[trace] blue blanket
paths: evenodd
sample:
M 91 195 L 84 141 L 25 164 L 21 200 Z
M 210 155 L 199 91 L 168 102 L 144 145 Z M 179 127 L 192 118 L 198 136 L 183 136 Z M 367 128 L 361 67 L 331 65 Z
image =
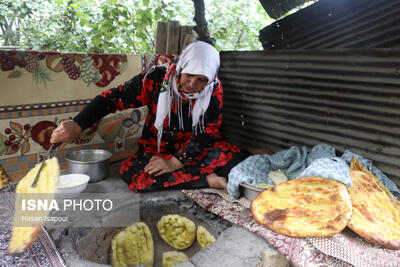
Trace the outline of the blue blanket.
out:
M 353 153 L 347 150 L 343 153 L 341 158 L 336 157 L 335 148 L 325 144 L 320 144 L 313 147 L 309 152 L 305 146 L 300 149 L 295 146 L 272 155 L 254 155 L 249 157 L 233 168 L 229 174 L 228 188 L 228 192 L 232 198 L 238 198 L 240 194 L 239 189 L 239 183 L 246 182 L 252 184 L 266 183 L 274 185 L 275 184 L 268 175 L 272 171 L 280 170 L 287 176 L 289 180 L 309 176 L 317 176 L 336 180 L 341 182 L 348 186 L 352 185 L 349 173 L 349 166 L 353 158 L 356 158 L 370 171 L 398 198 L 400 194 L 397 186 L 385 175 L 380 170 L 373 166 L 371 161 Z

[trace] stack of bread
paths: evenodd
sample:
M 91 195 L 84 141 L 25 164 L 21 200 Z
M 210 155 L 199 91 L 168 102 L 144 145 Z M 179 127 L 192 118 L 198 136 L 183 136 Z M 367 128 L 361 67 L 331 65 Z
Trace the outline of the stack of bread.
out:
M 257 222 L 278 233 L 291 237 L 314 237 L 331 236 L 337 234 L 347 226 L 359 235 L 373 243 L 391 249 L 400 249 L 400 202 L 381 184 L 379 180 L 354 158 L 350 167 L 350 175 L 352 179 L 352 185 L 348 188 L 342 183 L 328 179 L 317 177 L 304 177 L 276 185 L 261 192 L 251 203 L 251 213 Z

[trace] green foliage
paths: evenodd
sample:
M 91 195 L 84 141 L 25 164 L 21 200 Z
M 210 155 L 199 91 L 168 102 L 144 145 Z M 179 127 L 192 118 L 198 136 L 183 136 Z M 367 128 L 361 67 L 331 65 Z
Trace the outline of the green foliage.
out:
M 120 53 L 130 54 L 154 53 L 155 45 L 155 34 L 158 21 L 178 20 L 181 25 L 193 25 L 194 9 L 192 0 L 179 1 L 167 0 L 41 0 L 31 1 L 27 0 L 0 0 L 0 45 L 13 46 L 20 46 L 24 49 L 30 49 L 46 51 L 77 52 Z M 257 0 L 219 1 L 206 0 L 206 15 L 211 35 L 216 41 L 217 48 L 221 50 L 258 50 L 262 48 L 258 40 L 258 31 L 272 22 Z
M 206 0 L 206 17 L 211 35 L 216 39 L 216 45 L 219 50 L 260 50 L 262 47 L 258 39 L 260 30 L 274 21 L 267 14 L 259 2 L 260 1 L 220 1 Z
M 4 45 L 19 45 L 19 41 L 21 32 L 26 24 L 30 22 L 32 18 L 31 17 L 36 8 L 31 2 L 27 1 L 2 0 L 0 3 L 0 40 L 3 40 Z

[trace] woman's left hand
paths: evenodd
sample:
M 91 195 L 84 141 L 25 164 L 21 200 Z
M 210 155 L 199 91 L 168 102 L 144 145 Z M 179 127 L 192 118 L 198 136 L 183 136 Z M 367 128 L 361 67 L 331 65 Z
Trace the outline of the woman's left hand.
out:
M 177 159 L 173 156 L 172 158 L 168 160 L 164 158 L 156 156 L 154 156 L 150 159 L 149 163 L 145 166 L 144 171 L 156 177 L 162 175 L 166 173 L 172 172 L 183 167 L 185 165 L 182 163 Z

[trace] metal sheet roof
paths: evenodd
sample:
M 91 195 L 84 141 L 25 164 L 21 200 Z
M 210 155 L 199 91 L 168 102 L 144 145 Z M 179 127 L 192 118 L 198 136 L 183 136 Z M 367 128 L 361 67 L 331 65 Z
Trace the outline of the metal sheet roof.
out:
M 377 48 L 400 47 L 400 1 L 384 0 L 337 0 L 333 1 L 329 0 L 320 0 L 320 1 L 303 9 L 272 24 L 260 31 L 260 40 L 263 46 L 264 50 L 279 49 L 297 49 L 302 48 L 307 49 L 322 48 L 320 49 L 339 48 L 365 48 L 372 47 Z
M 277 19 L 284 15 L 293 9 L 303 4 L 309 0 L 259 0 L 261 4 L 271 18 Z

